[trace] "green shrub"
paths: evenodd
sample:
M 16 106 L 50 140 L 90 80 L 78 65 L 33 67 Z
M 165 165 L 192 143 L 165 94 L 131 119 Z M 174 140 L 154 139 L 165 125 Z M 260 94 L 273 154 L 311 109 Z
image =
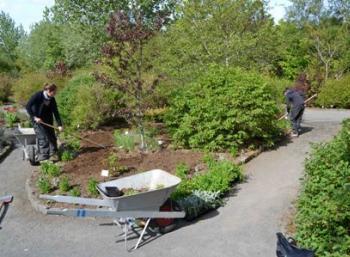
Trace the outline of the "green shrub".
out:
M 78 92 L 79 88 L 91 87 L 95 81 L 89 74 L 83 73 L 77 73 L 68 81 L 64 89 L 59 92 L 57 96 L 58 107 L 63 120 L 64 120 L 66 124 L 70 124 L 72 121 L 71 114 L 77 104 L 78 100 Z
M 19 103 L 23 105 L 25 105 L 34 93 L 43 89 L 44 84 L 48 82 L 48 80 L 45 75 L 44 73 L 28 73 L 23 75 L 20 79 L 15 82 L 13 87 L 15 100 Z
M 176 173 L 175 171 L 176 176 L 180 177 L 181 179 L 181 183 L 177 186 L 175 191 L 172 193 L 171 198 L 175 200 L 182 199 L 190 195 L 195 189 L 193 184 L 190 178 L 188 178 L 188 173 L 189 175 L 190 170 L 188 166 L 184 164 L 179 164 L 176 168 Z
M 6 102 L 8 101 L 10 96 L 12 95 L 13 79 L 9 76 L 5 74 L 0 74 L 0 103 Z
M 98 84 L 92 75 L 86 71 L 78 73 L 69 80 L 65 88 L 58 94 L 57 99 L 61 115 L 65 123 L 75 128 L 83 128 L 81 129 L 95 128 L 114 117 L 116 112 L 120 108 L 119 101 L 118 101 L 122 96 L 115 90 L 105 88 Z
M 320 88 L 320 92 L 315 103 L 316 103 L 317 106 L 329 108 L 350 108 L 350 75 L 346 76 L 340 80 L 328 80 L 325 85 Z
M 305 175 L 303 183 L 303 188 L 297 203 L 296 226 L 297 229 L 296 238 L 306 247 L 316 250 L 317 256 L 333 257 L 344 256 L 349 256 L 350 252 L 350 233 L 349 229 L 350 219 L 350 191 L 348 187 L 350 175 L 350 120 L 343 122 L 343 129 L 332 142 L 315 145 L 312 152 L 305 165 Z
M 18 120 L 17 114 L 13 112 L 5 112 L 4 115 L 4 119 L 7 127 L 8 127 L 12 128 L 14 125 Z
M 207 161 L 208 168 L 208 172 L 193 177 L 192 182 L 196 190 L 200 190 L 204 191 L 224 193 L 230 189 L 232 182 L 237 181 L 241 181 L 242 175 L 240 168 L 229 161 L 224 160 L 222 161 L 217 161 L 211 158 L 210 157 Z
M 80 187 L 78 186 L 76 186 L 72 188 L 69 192 L 71 196 L 79 197 L 81 194 Z
M 74 154 L 73 152 L 69 150 L 65 150 L 61 155 L 61 160 L 64 161 L 69 161 L 74 159 Z
M 88 192 L 90 196 L 95 196 L 95 197 L 99 195 L 99 193 L 97 189 L 98 182 L 97 180 L 93 178 L 89 178 L 88 180 L 87 191 Z
M 182 164 L 176 167 L 176 175 L 180 177 L 182 180 L 171 197 L 176 200 L 185 198 L 190 195 L 196 190 L 201 191 L 219 193 L 217 194 L 221 195 L 225 193 L 230 189 L 232 183 L 238 181 L 242 180 L 242 173 L 240 167 L 228 161 L 219 161 L 215 160 L 211 157 L 206 157 L 206 163 L 209 169 L 205 172 L 198 173 L 191 177 L 188 176 L 189 172 L 189 168 L 185 165 Z
M 48 193 L 52 190 L 52 186 L 49 180 L 46 176 L 40 176 L 36 184 L 39 189 L 40 193 L 45 194 L 43 193 Z
M 293 85 L 293 81 L 288 80 L 284 79 L 274 78 L 268 77 L 264 77 L 264 81 L 265 79 L 267 83 L 267 85 L 270 89 L 273 97 L 283 113 L 285 110 L 285 100 L 284 91 L 286 87 L 291 87 L 289 86 Z
M 80 139 L 79 139 L 70 135 L 77 133 L 70 128 L 66 128 L 60 135 L 60 139 L 64 141 L 65 146 L 65 150 L 66 149 L 68 150 L 66 151 L 77 152 L 80 150 Z
M 64 176 L 60 178 L 59 183 L 59 188 L 60 192 L 65 193 L 63 192 L 68 192 L 70 189 L 71 188 L 69 182 L 69 178 L 66 176 Z
M 277 119 L 278 109 L 274 98 L 270 88 L 261 76 L 253 73 L 248 73 L 241 70 L 216 67 L 211 67 L 206 76 L 202 77 L 199 81 L 177 91 L 171 102 L 169 110 L 165 116 L 165 120 L 175 142 L 180 146 L 192 148 L 202 148 L 212 150 L 229 149 L 233 146 L 238 146 L 261 143 L 269 145 L 272 145 L 280 131 L 277 125 Z
M 43 175 L 47 175 L 51 177 L 58 177 L 60 175 L 61 171 L 60 167 L 57 165 L 49 161 L 44 161 L 46 162 L 42 162 L 40 166 L 41 172 Z

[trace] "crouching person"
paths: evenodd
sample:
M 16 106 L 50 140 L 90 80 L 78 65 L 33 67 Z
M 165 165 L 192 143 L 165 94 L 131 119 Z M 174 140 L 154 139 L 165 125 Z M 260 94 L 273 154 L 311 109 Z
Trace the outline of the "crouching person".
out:
M 58 161 L 57 149 L 57 140 L 54 129 L 44 124 L 45 123 L 53 126 L 53 115 L 58 125 L 58 129 L 61 131 L 63 130 L 62 123 L 58 110 L 55 98 L 54 97 L 56 93 L 57 89 L 56 84 L 45 84 L 43 90 L 36 93 L 31 97 L 26 106 L 26 110 L 30 116 L 38 141 L 38 156 L 37 160 L 38 162 L 46 160 Z

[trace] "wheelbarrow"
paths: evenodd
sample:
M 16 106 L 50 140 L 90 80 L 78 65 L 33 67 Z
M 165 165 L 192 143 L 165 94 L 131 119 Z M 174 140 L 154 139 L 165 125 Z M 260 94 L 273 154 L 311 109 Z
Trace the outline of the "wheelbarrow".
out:
M 49 195 L 41 195 L 40 198 L 60 202 L 85 205 L 91 205 L 99 207 L 108 207 L 108 209 L 65 209 L 53 208 L 47 210 L 47 214 L 80 217 L 106 217 L 119 218 L 125 226 L 124 232 L 125 248 L 126 246 L 127 236 L 130 225 L 127 221 L 138 219 L 145 219 L 144 227 L 134 248 L 137 249 L 146 230 L 150 223 L 151 219 L 164 219 L 169 220 L 185 217 L 185 212 L 181 211 L 176 211 L 168 208 L 161 210 L 162 205 L 166 202 L 170 195 L 181 181 L 181 179 L 163 170 L 157 169 L 126 177 L 98 184 L 97 188 L 103 199 L 77 197 L 57 195 L 53 196 Z M 131 189 L 137 192 L 137 190 L 143 190 L 144 192 L 136 193 L 132 195 L 125 195 L 117 196 L 121 189 Z
M 29 161 L 31 165 L 35 165 L 37 162 L 38 142 L 35 132 L 33 128 L 24 128 L 18 127 L 14 135 L 20 145 L 21 145 L 23 154 L 23 160 L 27 160 Z

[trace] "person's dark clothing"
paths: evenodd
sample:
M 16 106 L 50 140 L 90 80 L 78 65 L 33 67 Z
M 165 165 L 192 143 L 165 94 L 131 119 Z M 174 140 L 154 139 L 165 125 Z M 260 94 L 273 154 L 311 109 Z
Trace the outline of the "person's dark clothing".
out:
M 44 94 L 44 90 L 36 93 L 31 97 L 26 106 L 26 109 L 32 121 L 35 132 L 37 136 L 38 142 L 38 161 L 45 160 L 57 152 L 57 140 L 54 129 L 39 123 L 35 122 L 34 117 L 42 118 L 42 121 L 48 124 L 53 125 L 53 115 L 56 121 L 59 126 L 63 126 L 62 125 L 56 102 L 54 97 L 49 97 Z
M 287 110 L 292 124 L 293 133 L 298 134 L 299 134 L 301 127 L 300 128 L 303 113 L 305 108 L 304 101 L 304 93 L 296 90 L 290 89 L 291 90 L 287 90 L 286 94 L 285 94 L 287 106 Z
M 58 126 L 62 126 L 61 118 L 60 117 L 57 106 L 56 101 L 54 97 L 46 98 L 44 94 L 44 91 L 39 91 L 32 96 L 28 102 L 26 106 L 26 109 L 32 120 L 33 121 L 35 116 L 44 120 L 42 121 L 51 125 L 53 124 L 53 114 L 55 117 L 55 119 L 58 125 Z

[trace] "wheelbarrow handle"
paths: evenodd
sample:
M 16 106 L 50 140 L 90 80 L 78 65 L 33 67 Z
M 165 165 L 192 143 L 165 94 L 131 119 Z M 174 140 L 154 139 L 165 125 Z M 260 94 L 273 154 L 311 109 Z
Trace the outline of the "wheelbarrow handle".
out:
M 12 202 L 13 200 L 13 196 L 11 195 L 8 195 L 0 197 L 0 203 L 3 203 L 8 204 Z

